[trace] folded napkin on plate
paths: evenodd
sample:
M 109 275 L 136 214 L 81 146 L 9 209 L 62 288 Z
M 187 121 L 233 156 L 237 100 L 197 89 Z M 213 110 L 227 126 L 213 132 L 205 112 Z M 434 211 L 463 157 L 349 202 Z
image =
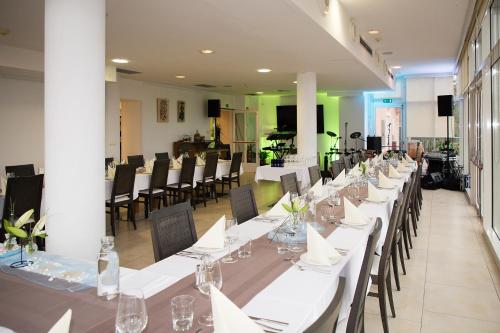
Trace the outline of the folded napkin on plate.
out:
M 177 159 L 173 159 L 172 162 L 172 168 L 175 169 L 181 169 L 182 165 Z
M 323 194 L 323 181 L 321 178 L 309 189 L 309 193 L 311 193 L 317 196 L 322 196 Z
M 352 176 L 359 176 L 361 175 L 361 171 L 359 165 L 360 164 L 355 164 L 351 170 L 350 169 L 349 175 Z
M 205 165 L 205 162 L 201 157 L 197 156 L 196 159 L 196 165 L 203 166 Z
M 344 185 L 346 177 L 345 174 L 345 169 L 343 169 L 339 174 L 333 181 L 332 183 L 335 185 Z
M 389 165 L 389 178 L 400 178 L 402 177 L 400 173 L 390 164 Z
M 423 169 L 427 169 L 428 168 L 428 164 L 426 159 L 423 159 L 422 166 Z
M 412 163 L 410 162 L 414 162 L 414 161 L 406 152 L 405 154 L 405 159 L 406 161 Z
M 225 227 L 226 219 L 224 215 L 192 246 L 195 248 L 222 249 L 224 248 L 225 242 Z
M 109 166 L 108 167 L 107 174 L 107 178 L 112 179 L 114 178 L 116 171 L 116 166 L 112 165 L 111 165 Z
M 379 190 L 369 182 L 368 183 L 368 196 L 367 200 L 374 202 L 383 202 L 387 200 L 387 197 L 380 192 L 382 191 Z
M 145 172 L 148 173 L 152 173 L 154 165 L 155 160 L 153 159 L 151 160 L 147 160 L 145 163 Z
M 240 309 L 220 291 L 212 285 L 210 285 L 210 294 L 213 317 L 214 329 L 214 333 L 232 333 L 236 332 L 255 333 L 264 333 L 264 331 Z
M 308 223 L 307 226 L 307 259 L 313 263 L 321 265 L 330 265 L 337 262 L 341 257 L 341 256 L 329 242 L 324 238 Z
M 368 217 L 357 207 L 353 204 L 345 197 L 344 198 L 344 207 L 345 217 L 344 222 L 345 224 L 356 225 L 363 225 L 367 223 L 368 223 Z
M 135 273 L 130 274 L 120 279 L 120 290 L 137 289 L 141 289 L 146 299 L 154 295 L 163 290 L 172 284 L 176 279 L 168 276 L 143 270 L 140 270 Z
M 70 330 L 70 326 L 72 314 L 72 310 L 68 309 L 64 315 L 60 318 L 48 332 L 49 333 L 68 333 Z
M 396 170 L 399 172 L 405 172 L 409 171 L 407 169 L 407 164 L 398 161 L 398 165 Z
M 284 208 L 281 204 L 290 204 L 290 193 L 288 192 L 266 213 L 266 216 L 286 216 L 289 214 Z
M 394 183 L 381 172 L 383 171 L 379 171 L 379 176 L 378 181 L 379 179 L 378 187 L 387 189 L 391 189 L 394 187 Z
M 7 183 L 7 179 L 3 177 L 0 177 L 0 190 L 2 195 L 5 195 L 6 191 Z

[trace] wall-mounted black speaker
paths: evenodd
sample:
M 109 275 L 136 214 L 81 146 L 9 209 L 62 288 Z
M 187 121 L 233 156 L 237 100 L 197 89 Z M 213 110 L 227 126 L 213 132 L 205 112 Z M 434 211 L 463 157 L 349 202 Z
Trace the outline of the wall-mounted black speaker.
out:
M 438 100 L 438 115 L 439 117 L 452 116 L 453 106 L 453 96 L 451 95 L 439 95 L 441 96 L 437 96 Z
M 220 117 L 221 103 L 219 99 L 212 99 L 208 100 L 208 117 Z
M 372 136 L 368 136 L 367 139 L 367 150 L 373 150 L 379 153 L 382 151 L 382 138 L 380 137 Z

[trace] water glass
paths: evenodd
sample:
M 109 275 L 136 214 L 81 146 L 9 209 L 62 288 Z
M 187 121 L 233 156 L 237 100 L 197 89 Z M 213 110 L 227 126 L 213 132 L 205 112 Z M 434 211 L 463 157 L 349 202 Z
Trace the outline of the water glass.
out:
M 139 289 L 131 289 L 120 292 L 115 323 L 117 332 L 122 333 L 138 333 L 143 331 L 147 325 L 148 319 L 143 292 Z
M 238 259 L 233 256 L 232 253 L 232 244 L 238 239 L 237 220 L 236 218 L 228 218 L 230 219 L 226 219 L 226 226 L 225 224 L 226 232 L 226 243 L 228 247 L 228 253 L 223 259 L 222 257 L 222 262 L 227 263 L 234 263 L 238 261 Z
M 194 314 L 194 297 L 189 295 L 181 295 L 175 297 L 171 299 L 172 320 L 173 330 L 183 332 L 192 329 Z
M 212 258 L 208 258 L 202 262 L 199 277 L 199 283 L 198 290 L 204 295 L 210 297 L 210 286 L 212 285 L 216 288 L 220 290 L 222 287 L 223 280 L 222 277 L 222 273 L 219 261 L 212 261 L 211 262 Z M 211 311 L 208 315 L 202 316 L 198 319 L 198 323 L 203 326 L 207 326 L 209 327 L 213 326 L 213 319 Z
M 278 231 L 275 236 L 276 245 L 278 254 L 284 254 L 288 252 L 287 235 L 286 233 L 282 231 Z
M 245 238 L 241 240 L 243 240 L 243 245 L 240 246 L 238 250 L 238 257 L 243 259 L 251 257 L 252 249 L 252 239 L 248 237 Z

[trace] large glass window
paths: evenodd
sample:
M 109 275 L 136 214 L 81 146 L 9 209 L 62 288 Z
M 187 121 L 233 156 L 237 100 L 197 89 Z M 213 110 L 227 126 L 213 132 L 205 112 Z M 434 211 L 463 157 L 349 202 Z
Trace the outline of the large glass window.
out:
M 492 167 L 493 173 L 493 228 L 500 239 L 500 60 L 498 60 L 492 68 L 492 114 L 493 152 L 493 163 Z
M 495 0 L 492 5 L 491 8 L 491 48 L 493 49 L 500 38 L 500 0 Z

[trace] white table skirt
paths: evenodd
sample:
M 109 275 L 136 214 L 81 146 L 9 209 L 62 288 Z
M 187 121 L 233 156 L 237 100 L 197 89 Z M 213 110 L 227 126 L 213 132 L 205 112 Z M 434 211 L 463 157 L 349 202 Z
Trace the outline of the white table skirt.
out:
M 366 246 L 367 239 L 374 225 L 370 225 L 362 229 L 338 228 L 327 238 L 330 243 L 336 247 L 349 249 L 348 255 L 344 256 L 340 262 L 332 267 L 332 274 L 328 275 L 309 271 L 300 271 L 293 266 L 285 272 L 254 297 L 243 309 L 249 315 L 259 316 L 284 321 L 291 324 L 282 332 L 301 332 L 309 326 L 315 319 L 319 317 L 329 303 L 336 292 L 339 276 L 345 276 L 346 284 L 340 315 L 340 320 L 347 320 L 353 298 Z M 141 270 L 171 279 L 171 285 L 188 275 L 193 273 L 199 261 L 194 259 L 174 255 Z M 392 199 L 385 204 L 362 203 L 359 208 L 371 217 L 381 217 L 383 226 L 378 246 L 379 252 L 384 241 L 394 200 L 400 191 L 404 182 L 410 176 L 408 175 L 397 181 L 400 186 L 392 190 L 386 190 Z M 263 235 L 277 227 L 279 222 L 273 224 L 253 220 L 248 221 L 237 226 L 240 236 L 248 236 L 254 239 Z M 226 253 L 223 251 L 213 255 L 221 258 Z M 235 248 L 240 244 L 236 244 Z
M 305 188 L 310 186 L 310 181 L 308 169 L 308 166 L 289 163 L 282 167 L 272 167 L 268 165 L 264 166 L 257 166 L 255 176 L 255 181 L 264 180 L 280 182 L 281 181 L 280 177 L 283 175 L 295 172 L 300 183 L 301 188 Z

